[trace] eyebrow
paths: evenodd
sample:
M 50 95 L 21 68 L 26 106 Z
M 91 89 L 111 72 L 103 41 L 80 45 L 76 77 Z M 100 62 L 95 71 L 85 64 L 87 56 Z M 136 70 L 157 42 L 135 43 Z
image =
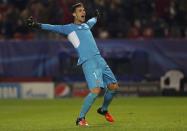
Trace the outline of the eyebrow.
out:
M 85 8 L 78 8 L 78 10 L 84 10 L 85 12 Z

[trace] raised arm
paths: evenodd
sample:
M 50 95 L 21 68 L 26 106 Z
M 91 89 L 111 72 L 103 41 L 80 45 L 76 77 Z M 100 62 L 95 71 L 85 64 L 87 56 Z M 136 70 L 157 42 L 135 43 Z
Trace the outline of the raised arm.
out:
M 90 19 L 86 22 L 90 29 L 96 24 L 97 20 L 97 19 L 98 18 L 94 17 Z
M 91 29 L 96 23 L 99 18 L 100 20 L 101 15 L 100 11 L 97 9 L 95 12 L 94 17 L 90 19 L 86 22 L 90 28 Z

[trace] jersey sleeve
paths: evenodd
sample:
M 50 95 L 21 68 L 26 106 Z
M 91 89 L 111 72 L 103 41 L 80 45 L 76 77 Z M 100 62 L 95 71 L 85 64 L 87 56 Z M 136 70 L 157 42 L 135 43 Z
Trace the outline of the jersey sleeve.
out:
M 96 24 L 97 20 L 97 17 L 96 19 L 95 17 L 90 19 L 86 22 L 90 29 Z
M 45 24 L 41 24 L 41 29 L 54 32 L 62 34 L 67 35 L 71 32 L 71 28 L 70 25 L 57 25 Z

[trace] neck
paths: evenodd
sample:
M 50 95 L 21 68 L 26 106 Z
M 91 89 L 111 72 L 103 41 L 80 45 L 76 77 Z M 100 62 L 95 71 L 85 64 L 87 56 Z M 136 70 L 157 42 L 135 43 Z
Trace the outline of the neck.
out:
M 83 23 L 75 19 L 74 22 L 74 24 L 81 24 Z

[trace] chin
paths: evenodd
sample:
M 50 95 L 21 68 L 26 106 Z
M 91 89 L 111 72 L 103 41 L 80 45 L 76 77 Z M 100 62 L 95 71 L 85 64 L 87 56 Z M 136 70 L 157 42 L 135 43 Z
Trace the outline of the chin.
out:
M 84 20 L 80 22 L 84 23 L 86 21 Z
M 85 21 L 85 19 L 82 19 L 81 22 L 84 23 Z

